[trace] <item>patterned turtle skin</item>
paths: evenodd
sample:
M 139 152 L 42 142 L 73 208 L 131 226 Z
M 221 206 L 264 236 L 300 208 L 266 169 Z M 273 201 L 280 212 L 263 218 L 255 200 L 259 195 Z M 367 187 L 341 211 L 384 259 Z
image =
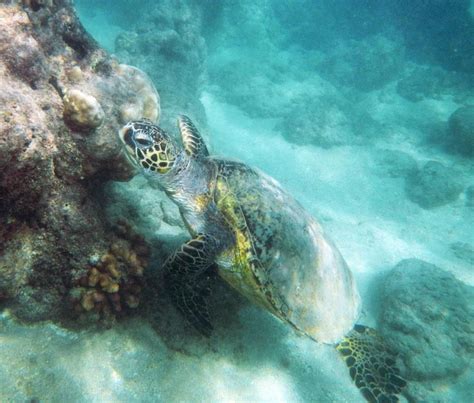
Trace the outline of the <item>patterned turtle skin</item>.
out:
M 219 275 L 237 291 L 301 333 L 319 342 L 335 344 L 349 367 L 351 376 L 368 401 L 395 401 L 405 382 L 394 365 L 386 365 L 383 344 L 371 329 L 359 325 L 352 330 L 360 312 L 360 299 L 350 270 L 336 247 L 313 217 L 271 177 L 242 163 L 210 156 L 202 137 L 189 118 L 180 115 L 178 122 L 182 145 L 159 127 L 147 121 L 131 121 L 118 132 L 126 153 L 132 163 L 141 169 L 148 179 L 163 190 L 178 207 L 192 238 L 168 258 L 164 266 L 166 287 L 173 302 L 191 324 L 203 334 L 209 335 L 212 330 L 207 299 L 210 294 L 208 269 L 215 266 Z M 384 368 L 383 376 L 374 373 Z M 376 367 L 371 368 L 371 358 Z

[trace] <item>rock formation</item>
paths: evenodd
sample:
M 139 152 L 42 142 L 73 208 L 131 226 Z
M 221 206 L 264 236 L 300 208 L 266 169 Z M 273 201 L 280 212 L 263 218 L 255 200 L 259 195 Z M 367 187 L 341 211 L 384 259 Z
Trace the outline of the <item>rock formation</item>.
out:
M 457 200 L 463 189 L 463 186 L 457 175 L 456 171 L 445 166 L 441 163 L 436 161 L 428 161 L 422 168 L 414 173 L 410 173 L 406 178 L 405 185 L 405 191 L 407 196 L 412 202 L 416 203 L 425 209 L 430 209 L 448 204 Z
M 1 2 L 0 7 L 0 194 L 0 302 L 10 307 L 15 314 L 25 320 L 59 319 L 68 316 L 72 309 L 70 290 L 92 269 L 91 262 L 95 257 L 106 255 L 118 237 L 105 222 L 101 203 L 93 197 L 94 191 L 109 179 L 128 179 L 134 174 L 122 155 L 116 132 L 125 121 L 144 117 L 155 121 L 159 119 L 160 108 L 158 94 L 146 75 L 138 69 L 121 64 L 112 58 L 86 33 L 75 14 L 71 0 L 40 1 L 35 0 Z
M 384 278 L 382 284 L 380 319 L 380 331 L 391 347 L 398 352 L 406 367 L 410 401 L 449 401 L 438 399 L 440 392 L 446 384 L 471 371 L 474 354 L 474 326 L 472 319 L 474 312 L 474 288 L 469 286 L 458 280 L 451 274 L 432 264 L 418 259 L 406 259 L 398 263 Z

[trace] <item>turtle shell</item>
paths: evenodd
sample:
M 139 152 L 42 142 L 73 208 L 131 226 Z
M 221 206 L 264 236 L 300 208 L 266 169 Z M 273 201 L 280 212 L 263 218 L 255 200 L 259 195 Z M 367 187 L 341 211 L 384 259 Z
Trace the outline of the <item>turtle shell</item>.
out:
M 359 314 L 360 300 L 351 272 L 337 248 L 326 236 L 321 227 L 311 215 L 272 178 L 241 163 L 218 160 L 218 173 L 215 180 L 214 202 L 235 237 L 235 244 L 223 252 L 216 259 L 221 277 L 238 291 L 305 334 L 320 342 L 331 343 L 339 341 L 353 326 Z

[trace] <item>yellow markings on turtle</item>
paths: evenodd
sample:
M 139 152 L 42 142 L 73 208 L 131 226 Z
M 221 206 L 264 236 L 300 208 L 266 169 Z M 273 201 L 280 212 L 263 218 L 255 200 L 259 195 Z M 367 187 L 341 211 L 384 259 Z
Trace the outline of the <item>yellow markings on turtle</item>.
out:
M 249 259 L 250 255 L 250 251 L 251 245 L 245 234 L 241 231 L 239 229 L 236 233 L 236 245 L 234 248 L 234 257 L 233 262 L 235 267 L 238 268 L 238 271 L 243 272 L 248 271 L 250 268 Z
M 208 193 L 204 193 L 206 194 L 201 194 L 195 197 L 194 200 L 194 204 L 197 208 L 198 211 L 201 212 L 205 210 L 209 205 L 210 199 L 210 197 Z
M 171 167 L 173 160 L 172 156 L 168 154 L 169 149 L 159 143 L 155 147 L 140 151 L 139 158 L 140 156 L 140 162 L 143 168 L 148 169 L 154 172 L 164 173 L 168 172 Z
M 232 268 L 226 268 L 219 271 L 220 276 L 233 287 L 255 303 L 272 312 L 276 313 L 275 307 L 270 303 L 268 298 L 262 290 L 255 273 L 255 268 L 251 261 L 253 256 L 252 249 L 252 244 L 248 233 L 245 229 L 241 229 L 245 221 L 239 206 L 232 193 L 228 188 L 225 179 L 217 179 L 216 188 L 218 194 L 217 203 L 218 210 L 223 214 L 230 228 L 233 230 L 235 238 L 235 244 L 220 255 L 218 260 L 231 261 Z

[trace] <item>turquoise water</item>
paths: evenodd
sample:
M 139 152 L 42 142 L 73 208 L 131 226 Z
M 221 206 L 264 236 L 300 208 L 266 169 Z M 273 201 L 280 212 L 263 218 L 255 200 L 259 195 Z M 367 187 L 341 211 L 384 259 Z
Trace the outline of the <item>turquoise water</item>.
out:
M 400 0 L 385 1 L 243 0 L 75 1 L 81 21 L 92 36 L 121 62 L 140 68 L 150 76 L 161 97 L 161 126 L 176 135 L 175 117 L 182 112 L 191 117 L 201 131 L 212 154 L 237 159 L 266 172 L 280 182 L 322 225 L 341 251 L 355 277 L 362 299 L 361 323 L 381 328 L 387 337 L 394 328 L 393 346 L 402 346 L 402 368 L 410 385 L 401 401 L 470 402 L 474 393 L 474 310 L 472 303 L 474 280 L 474 58 L 474 1 L 409 2 Z M 0 340 L 5 351 L 2 360 L 15 364 L 0 366 L 0 400 L 11 401 L 177 402 L 186 401 L 238 402 L 364 402 L 332 346 L 320 345 L 293 332 L 221 285 L 217 293 L 215 334 L 209 339 L 200 338 L 174 314 L 148 312 L 117 323 L 111 329 L 72 331 L 50 324 L 28 327 L 17 324 L 6 311 L 0 318 Z M 189 237 L 173 205 L 139 175 L 128 183 L 109 183 L 106 210 L 110 222 L 127 215 L 160 258 Z M 413 285 L 390 292 L 384 278 L 403 258 L 424 260 L 455 276 L 435 281 L 413 270 Z M 395 293 L 413 295 L 412 302 L 391 310 L 386 304 Z

